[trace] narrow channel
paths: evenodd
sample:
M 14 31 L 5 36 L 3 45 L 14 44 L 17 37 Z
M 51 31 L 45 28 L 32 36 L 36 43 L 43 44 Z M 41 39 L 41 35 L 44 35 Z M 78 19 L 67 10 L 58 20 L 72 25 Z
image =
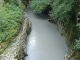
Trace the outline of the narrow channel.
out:
M 27 12 L 29 19 L 32 23 L 32 30 L 30 35 L 28 36 L 26 48 L 27 49 L 26 53 L 27 51 L 28 56 L 26 56 L 24 60 L 65 60 L 64 57 L 68 50 L 68 48 L 65 41 L 65 38 L 63 38 L 57 29 L 57 25 L 53 23 L 48 22 L 48 16 L 38 13 L 35 12 L 31 9 L 30 4 L 29 4 L 27 8 Z

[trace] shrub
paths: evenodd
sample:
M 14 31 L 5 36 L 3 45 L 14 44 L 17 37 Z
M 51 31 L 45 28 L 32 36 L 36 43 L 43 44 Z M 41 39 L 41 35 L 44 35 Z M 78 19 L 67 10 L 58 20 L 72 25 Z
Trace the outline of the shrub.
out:
M 44 11 L 46 9 L 48 5 L 50 5 L 53 0 L 45 0 L 47 1 L 43 0 L 32 0 L 32 2 L 31 6 L 34 10 L 35 11 L 40 13 Z
M 72 6 L 74 5 L 72 5 L 74 2 L 74 0 L 65 0 L 67 1 L 63 0 L 53 0 L 55 1 L 51 4 L 52 10 L 52 12 L 51 10 L 49 15 L 55 18 L 59 21 L 70 20 L 71 18 L 71 14 Z
M 18 8 L 20 7 L 13 4 L 12 5 L 8 3 L 6 4 L 5 4 L 4 8 L 1 4 L 0 6 L 1 10 L 0 8 L 0 42 L 3 42 L 11 39 L 15 37 L 15 36 L 18 32 L 18 31 L 20 28 L 21 22 L 22 24 L 23 16 L 23 10 L 22 12 L 21 8 Z
M 78 51 L 80 50 L 80 38 L 79 40 L 74 40 L 76 41 L 76 45 L 75 43 L 74 49 Z

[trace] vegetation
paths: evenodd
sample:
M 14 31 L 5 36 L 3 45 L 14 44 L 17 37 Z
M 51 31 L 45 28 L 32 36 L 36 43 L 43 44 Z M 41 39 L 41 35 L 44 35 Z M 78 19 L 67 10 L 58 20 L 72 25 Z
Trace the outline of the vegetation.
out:
M 47 1 L 41 0 L 33 0 L 32 3 L 31 7 L 35 10 L 33 11 L 39 12 L 40 13 L 44 11 L 48 5 L 50 5 L 53 0 L 45 0 Z
M 0 8 L 3 8 L 1 9 L 0 10 L 0 40 L 1 42 L 7 40 L 9 40 L 11 37 L 12 36 L 14 37 L 17 31 L 18 30 L 21 23 L 23 19 L 23 17 L 22 10 L 18 7 L 15 5 L 11 5 L 7 3 L 5 6 L 6 7 L 0 6 Z M 14 35 L 12 35 L 12 34 L 13 34 Z
M 4 5 L 0 4 L 0 8 L 2 8 L 0 9 L 0 55 L 8 47 L 8 45 L 10 45 L 15 37 L 18 34 L 21 27 L 21 25 L 23 20 L 23 10 L 22 9 L 21 6 L 19 6 L 14 3 L 11 2 L 11 3 L 5 3 Z M 7 1 L 7 0 L 6 0 Z M 12 1 L 12 0 L 11 1 Z M 14 0 L 13 0 L 14 1 Z
M 65 31 L 68 37 L 67 36 L 68 40 L 67 38 L 69 44 L 71 44 L 69 46 L 72 50 L 76 52 L 78 51 L 80 51 L 80 38 L 79 40 L 80 36 L 80 1 L 78 0 L 44 0 L 46 1 L 42 0 L 32 0 L 32 5 L 31 6 L 34 10 L 35 11 L 41 13 L 44 11 L 47 11 L 45 10 L 49 8 L 47 7 L 51 7 L 51 10 L 49 10 L 49 16 L 55 20 L 56 21 L 57 21 L 61 22 L 64 26 Z M 80 52 L 78 52 L 79 54 Z

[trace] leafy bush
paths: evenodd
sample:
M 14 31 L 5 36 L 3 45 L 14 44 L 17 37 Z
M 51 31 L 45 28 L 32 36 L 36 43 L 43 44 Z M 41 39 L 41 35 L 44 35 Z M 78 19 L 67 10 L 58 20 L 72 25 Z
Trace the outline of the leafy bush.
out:
M 70 12 L 71 14 L 71 10 L 73 5 L 72 5 L 74 2 L 74 0 L 54 0 L 54 1 L 51 6 L 52 7 L 52 11 L 50 11 L 50 16 L 54 17 L 54 18 L 58 19 L 58 21 L 70 20 L 71 16 Z
M 73 5 L 72 5 L 74 2 L 74 0 L 65 0 L 67 1 L 63 0 L 45 0 L 47 1 L 41 0 L 32 0 L 32 2 L 31 6 L 34 10 L 35 11 L 40 13 L 43 12 L 47 7 L 48 9 L 48 6 L 52 8 L 52 10 L 51 10 L 49 15 L 52 17 L 53 17 L 59 20 L 59 21 L 70 20 L 71 16 L 72 15 L 70 14 L 74 12 L 71 12 L 72 8 Z
M 48 5 L 50 5 L 53 0 L 45 0 L 47 1 L 43 0 L 32 0 L 32 2 L 31 6 L 34 10 L 35 11 L 40 13 L 44 11 Z
M 16 4 L 18 7 L 19 3 L 20 2 L 22 1 L 20 0 L 4 0 L 5 3 Z
M 75 50 L 80 50 L 80 39 L 75 41 L 77 42 L 76 43 L 74 47 Z
M 23 10 L 22 12 L 21 8 L 18 8 L 20 7 L 13 4 L 12 5 L 7 3 L 8 4 L 5 4 L 4 8 L 1 4 L 0 6 L 1 10 L 0 8 L 0 42 L 6 41 L 11 39 L 15 37 L 14 36 L 18 33 L 18 31 L 20 28 L 21 22 L 22 24 L 23 16 Z

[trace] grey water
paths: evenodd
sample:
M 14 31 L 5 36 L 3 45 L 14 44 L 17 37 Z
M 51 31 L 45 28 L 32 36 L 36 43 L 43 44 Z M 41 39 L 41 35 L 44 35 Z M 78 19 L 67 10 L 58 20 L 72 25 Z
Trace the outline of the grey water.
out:
M 31 33 L 28 37 L 27 39 L 26 52 L 28 55 L 29 56 L 26 56 L 24 60 L 65 60 L 64 57 L 68 50 L 68 48 L 65 41 L 65 38 L 62 37 L 60 33 L 57 29 L 57 25 L 53 23 L 48 22 L 48 19 L 49 17 L 40 13 L 38 13 L 34 12 L 30 6 L 30 4 L 29 4 L 26 10 L 27 10 L 27 12 L 29 19 L 32 23 L 32 29 Z

